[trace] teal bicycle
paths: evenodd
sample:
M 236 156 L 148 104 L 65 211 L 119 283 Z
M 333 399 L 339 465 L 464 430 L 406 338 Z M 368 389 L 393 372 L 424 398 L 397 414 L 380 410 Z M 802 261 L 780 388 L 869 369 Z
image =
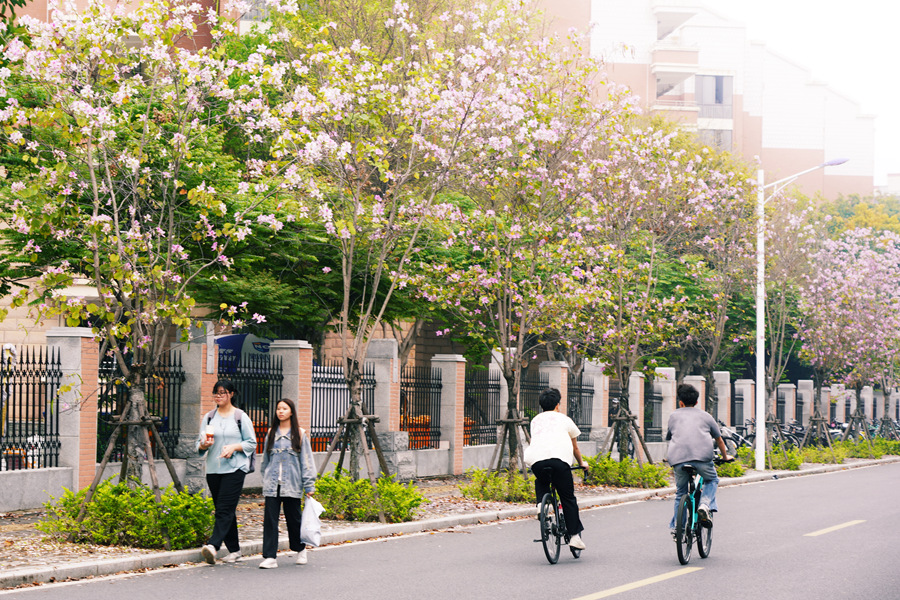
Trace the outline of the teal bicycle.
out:
M 712 520 L 704 523 L 700 520 L 697 511 L 700 505 L 700 499 L 702 491 L 703 479 L 689 463 L 681 467 L 690 476 L 687 492 L 680 501 L 676 515 L 675 540 L 679 562 L 684 566 L 690 562 L 694 540 L 696 540 L 698 553 L 701 558 L 707 558 L 711 551 L 713 528 Z M 717 456 L 714 461 L 717 466 L 726 462 L 733 462 L 733 458 L 727 461 Z

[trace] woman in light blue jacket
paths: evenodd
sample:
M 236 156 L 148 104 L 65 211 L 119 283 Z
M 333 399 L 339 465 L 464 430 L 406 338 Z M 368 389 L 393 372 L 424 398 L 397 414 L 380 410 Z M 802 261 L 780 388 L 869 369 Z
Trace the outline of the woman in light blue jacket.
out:
M 283 507 L 289 538 L 290 550 L 297 552 L 296 565 L 307 564 L 306 545 L 300 541 L 301 515 L 301 500 L 304 491 L 310 498 L 315 490 L 316 471 L 308 435 L 299 427 L 294 402 L 286 398 L 278 402 L 271 428 L 267 436 L 262 463 L 262 484 L 265 501 L 263 539 L 263 560 L 258 567 L 266 569 L 278 567 L 276 556 L 278 544 L 278 519 Z
M 253 470 L 253 460 L 257 446 L 253 424 L 249 417 L 233 404 L 237 401 L 235 385 L 229 380 L 218 380 L 212 389 L 217 408 L 204 416 L 200 427 L 201 431 L 195 446 L 200 455 L 206 459 L 206 478 L 215 507 L 215 519 L 213 531 L 207 543 L 200 550 L 203 559 L 210 564 L 216 564 L 216 556 L 222 544 L 226 546 L 228 553 L 221 561 L 232 564 L 241 557 L 236 516 L 236 509 L 242 492 L 245 475 Z

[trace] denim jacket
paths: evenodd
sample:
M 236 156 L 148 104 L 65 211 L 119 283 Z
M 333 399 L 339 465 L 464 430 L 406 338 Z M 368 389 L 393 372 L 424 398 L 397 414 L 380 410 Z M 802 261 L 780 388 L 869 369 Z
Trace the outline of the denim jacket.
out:
M 311 493 L 315 491 L 316 470 L 308 434 L 301 432 L 301 450 L 299 454 L 292 449 L 290 436 L 276 436 L 272 450 L 263 452 L 261 469 L 263 496 L 268 497 L 275 497 L 278 493 L 278 486 L 281 485 L 280 496 L 285 497 L 301 498 L 304 492 Z

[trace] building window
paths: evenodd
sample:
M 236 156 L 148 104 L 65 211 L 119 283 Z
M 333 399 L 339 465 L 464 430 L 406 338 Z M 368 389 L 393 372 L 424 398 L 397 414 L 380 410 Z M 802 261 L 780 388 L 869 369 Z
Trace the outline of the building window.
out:
M 696 82 L 695 99 L 699 108 L 699 118 L 719 118 L 729 119 L 733 118 L 732 106 L 733 102 L 733 77 L 729 76 L 698 75 L 694 77 Z
M 733 133 L 731 130 L 715 129 L 698 130 L 698 136 L 700 143 L 724 151 L 732 151 L 732 146 Z

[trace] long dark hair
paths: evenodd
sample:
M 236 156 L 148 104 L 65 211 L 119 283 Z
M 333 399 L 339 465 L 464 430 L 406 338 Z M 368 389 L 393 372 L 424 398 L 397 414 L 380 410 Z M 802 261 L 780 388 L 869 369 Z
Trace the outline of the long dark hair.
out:
M 290 420 L 291 430 L 291 443 L 293 450 L 300 453 L 301 447 L 301 441 L 300 430 L 295 403 L 291 400 L 283 397 L 278 403 L 285 403 L 291 410 Z M 267 438 L 265 450 L 267 454 L 271 451 L 274 445 L 275 437 L 280 425 L 280 421 L 276 413 L 273 414 L 272 423 Z

